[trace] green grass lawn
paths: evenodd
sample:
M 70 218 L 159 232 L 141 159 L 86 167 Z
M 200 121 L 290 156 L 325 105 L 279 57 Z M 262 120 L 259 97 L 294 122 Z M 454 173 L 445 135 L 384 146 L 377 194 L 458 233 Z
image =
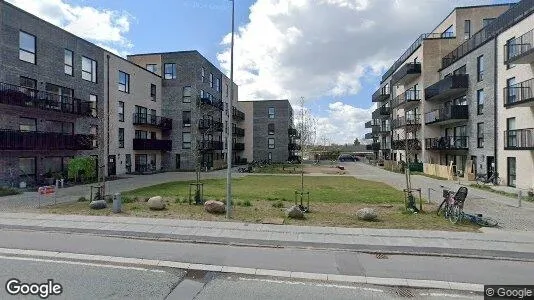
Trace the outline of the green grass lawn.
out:
M 404 196 L 402 192 L 382 183 L 358 179 L 351 177 L 327 176 L 304 176 L 305 190 L 310 192 L 310 199 L 315 202 L 336 203 L 403 203 Z M 300 189 L 301 180 L 300 176 L 283 176 L 255 175 L 232 179 L 232 186 L 233 197 L 236 201 L 277 200 L 293 200 L 295 191 Z M 189 197 L 189 182 L 174 182 L 161 184 L 124 193 L 125 196 L 137 197 L 149 197 L 157 195 L 165 197 Z M 226 179 L 203 179 L 205 199 L 224 199 L 226 194 Z
M 0 187 L 0 197 L 4 196 L 15 195 L 20 194 L 21 192 L 15 189 L 11 188 L 4 187 Z

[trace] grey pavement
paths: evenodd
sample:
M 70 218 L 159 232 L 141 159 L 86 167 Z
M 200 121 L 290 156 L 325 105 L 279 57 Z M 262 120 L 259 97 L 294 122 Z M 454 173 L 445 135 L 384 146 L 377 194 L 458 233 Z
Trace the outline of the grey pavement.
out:
M 412 188 L 422 188 L 422 198 L 428 199 L 428 191 L 430 188 L 431 196 L 431 201 L 437 205 L 442 201 L 442 190 L 441 185 L 455 191 L 461 186 L 466 184 L 469 190 L 464 209 L 468 213 L 478 213 L 496 219 L 501 227 L 506 230 L 517 230 L 534 231 L 534 218 L 531 217 L 534 213 L 534 202 L 522 201 L 521 207 L 518 207 L 518 200 L 510 197 L 470 187 L 467 182 L 463 182 L 442 180 L 435 179 L 420 175 L 414 175 L 412 178 Z M 382 182 L 392 186 L 398 189 L 406 189 L 405 175 L 388 171 L 378 167 L 363 163 L 342 163 L 349 174 L 357 178 Z
M 168 172 L 149 175 L 128 175 L 127 177 L 106 182 L 106 194 L 111 195 L 116 193 L 173 181 L 183 181 L 194 180 L 196 176 L 194 172 Z M 58 189 L 56 196 L 47 196 L 41 198 L 41 205 L 47 205 L 57 203 L 75 202 L 79 197 L 83 196 L 88 199 L 90 198 L 90 187 L 98 184 L 93 184 L 79 185 L 68 187 Z M 35 208 L 39 206 L 37 192 L 24 192 L 24 194 L 0 197 L 0 211 L 12 211 L 27 208 Z M 210 172 L 202 172 L 200 177 L 204 179 L 219 178 L 224 178 L 226 175 L 226 170 L 219 170 Z M 243 174 L 234 172 L 233 177 L 243 176 Z
M 123 258 L 126 264 L 135 259 L 157 262 L 151 266 L 174 266 L 156 263 L 160 261 L 175 262 L 178 268 L 193 269 L 192 264 L 201 264 L 210 266 L 215 270 L 222 267 L 257 269 L 254 276 L 263 275 L 283 278 L 292 277 L 294 273 L 303 272 L 316 275 L 318 279 L 327 273 L 329 279 L 332 275 L 366 277 L 365 283 L 375 282 L 379 285 L 390 282 L 396 285 L 410 285 L 409 281 L 418 280 L 438 281 L 452 288 L 453 283 L 462 283 L 474 285 L 485 284 L 531 284 L 534 277 L 534 262 L 461 258 L 448 258 L 431 256 L 391 255 L 380 257 L 372 254 L 330 249 L 254 247 L 147 240 L 131 239 L 72 233 L 19 231 L 15 230 L 10 231 L 2 230 L 0 234 L 1 253 L 6 253 L 4 249 L 17 249 L 34 250 L 39 253 L 43 252 L 65 254 L 61 256 L 54 256 L 49 259 L 67 259 L 69 253 L 78 254 L 70 257 L 77 259 L 79 255 L 86 256 L 90 255 Z M 24 255 L 33 255 L 28 252 L 20 252 Z M 194 290 L 195 284 L 188 287 Z
M 50 231 L 65 232 L 89 233 L 98 235 L 208 243 L 254 245 L 259 246 L 304 247 L 342 249 L 364 252 L 376 252 L 447 255 L 455 256 L 504 257 L 519 259 L 534 259 L 534 232 L 524 231 L 507 231 L 495 229 L 486 229 L 483 233 L 415 230 L 354 228 L 256 224 L 233 222 L 220 222 L 132 217 L 64 215 L 25 213 L 0 213 L 0 228 L 4 231 L 11 229 L 18 230 Z

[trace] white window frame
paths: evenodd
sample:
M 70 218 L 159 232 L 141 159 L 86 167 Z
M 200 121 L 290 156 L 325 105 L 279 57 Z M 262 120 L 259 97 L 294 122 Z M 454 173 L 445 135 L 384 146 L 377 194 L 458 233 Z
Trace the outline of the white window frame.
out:
M 96 83 L 97 81 L 97 62 L 94 60 L 84 56 L 82 56 L 82 66 L 81 71 L 82 75 L 82 79 L 88 81 Z M 90 69 L 89 71 L 87 68 L 88 66 Z M 84 67 L 84 63 L 85 61 L 85 65 Z M 89 64 L 89 66 L 86 65 Z

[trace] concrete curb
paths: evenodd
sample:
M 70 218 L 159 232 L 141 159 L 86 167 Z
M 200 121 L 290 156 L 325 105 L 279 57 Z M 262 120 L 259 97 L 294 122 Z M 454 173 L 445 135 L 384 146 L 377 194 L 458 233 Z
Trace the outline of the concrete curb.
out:
M 157 260 L 113 256 L 82 254 L 62 252 L 20 249 L 0 248 L 0 255 L 46 258 L 54 260 L 66 260 L 92 262 L 97 262 L 109 264 L 123 264 L 154 267 L 163 267 L 226 273 L 286 278 L 306 280 L 313 280 L 330 282 L 345 283 L 370 284 L 384 286 L 393 286 L 398 287 L 443 289 L 448 290 L 475 292 L 483 292 L 484 285 L 480 284 L 442 281 L 396 278 L 388 278 L 334 274 L 309 273 L 305 272 L 295 272 L 284 270 L 275 270 L 226 266 Z

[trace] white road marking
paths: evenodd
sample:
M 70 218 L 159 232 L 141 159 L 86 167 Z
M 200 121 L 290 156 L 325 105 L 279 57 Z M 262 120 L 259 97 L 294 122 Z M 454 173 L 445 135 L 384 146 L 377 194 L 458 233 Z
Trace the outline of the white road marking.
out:
M 384 292 L 384 290 L 373 288 L 362 287 L 352 286 L 333 284 L 318 283 L 314 282 L 313 283 L 309 282 L 288 281 L 284 280 L 279 280 L 259 278 L 251 278 L 239 277 L 239 280 L 248 281 L 258 281 L 272 283 L 277 283 L 295 285 L 310 285 L 322 287 L 326 287 L 341 288 L 348 289 L 361 290 L 377 292 Z M 232 277 L 227 277 L 230 278 Z

